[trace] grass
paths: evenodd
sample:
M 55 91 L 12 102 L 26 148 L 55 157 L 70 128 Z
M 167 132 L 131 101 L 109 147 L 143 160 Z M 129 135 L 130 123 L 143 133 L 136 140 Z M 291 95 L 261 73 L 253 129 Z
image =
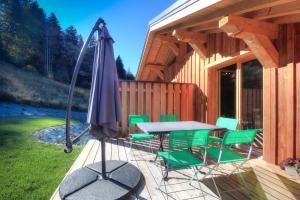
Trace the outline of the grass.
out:
M 49 199 L 51 195 L 75 160 L 81 150 L 81 147 L 74 148 L 74 151 L 70 154 L 64 154 L 62 146 L 41 143 L 31 136 L 32 132 L 46 127 L 63 124 L 65 122 L 61 119 L 47 118 L 0 118 L 0 199 L 15 199 L 19 200 L 24 199 L 28 200 L 32 199 L 37 200 Z

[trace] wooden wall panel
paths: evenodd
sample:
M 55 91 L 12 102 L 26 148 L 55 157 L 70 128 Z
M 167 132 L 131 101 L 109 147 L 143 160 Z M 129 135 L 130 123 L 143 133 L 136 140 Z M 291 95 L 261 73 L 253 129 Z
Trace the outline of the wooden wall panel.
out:
M 153 102 L 155 102 L 152 106 L 153 112 L 151 121 L 156 121 L 156 122 L 160 120 L 160 114 L 161 104 L 161 100 L 160 95 L 161 97 L 160 88 L 161 90 L 160 85 L 159 83 L 154 83 L 153 86 L 153 93 L 152 98 L 153 96 Z
M 122 136 L 127 136 L 128 132 L 128 114 L 146 114 L 150 116 L 151 121 L 160 121 L 160 114 L 177 114 L 180 120 L 195 120 L 195 103 L 197 94 L 196 85 L 192 84 L 168 83 L 157 83 L 134 81 L 120 81 L 120 92 L 122 111 L 122 120 L 120 124 L 121 128 Z
M 295 157 L 298 158 L 300 158 L 300 50 L 299 52 L 300 46 L 300 27 L 298 24 L 298 28 L 296 25 L 296 29 L 295 48 L 295 77 L 296 91 L 295 90 L 296 103 L 296 125 L 295 129 L 296 127 L 295 134 L 296 132 L 295 138 L 296 136 L 295 145 L 295 149 L 296 153 Z

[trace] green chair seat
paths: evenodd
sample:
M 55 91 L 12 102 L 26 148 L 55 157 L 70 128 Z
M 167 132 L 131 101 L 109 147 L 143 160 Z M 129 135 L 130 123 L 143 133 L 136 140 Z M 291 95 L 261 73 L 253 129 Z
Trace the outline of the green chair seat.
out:
M 154 139 L 154 135 L 142 133 L 136 133 L 132 134 L 129 134 L 133 142 L 142 141 L 150 140 Z
M 223 148 L 221 158 L 219 163 L 226 163 L 242 161 L 247 159 L 247 157 L 245 157 L 239 154 L 234 152 L 235 151 L 230 150 L 227 148 Z M 219 157 L 219 154 L 221 149 L 218 147 L 214 147 L 212 148 L 208 148 L 207 150 L 207 154 L 213 158 L 218 161 Z
M 202 160 L 200 160 L 195 156 L 194 156 L 192 152 L 188 151 L 176 151 L 174 152 L 157 152 L 158 156 L 162 158 L 167 166 L 172 169 L 181 169 L 193 167 L 198 166 L 200 166 L 204 164 Z
M 209 136 L 208 141 L 209 139 L 209 143 L 218 142 L 222 142 L 222 138 L 215 136 Z

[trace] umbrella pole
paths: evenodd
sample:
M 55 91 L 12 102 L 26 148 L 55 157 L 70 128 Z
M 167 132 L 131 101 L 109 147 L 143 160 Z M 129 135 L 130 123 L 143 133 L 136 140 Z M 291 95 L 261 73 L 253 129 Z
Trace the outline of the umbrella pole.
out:
M 104 137 L 101 141 L 101 149 L 102 165 L 102 177 L 103 179 L 107 179 L 106 172 L 106 166 L 105 151 L 105 139 Z

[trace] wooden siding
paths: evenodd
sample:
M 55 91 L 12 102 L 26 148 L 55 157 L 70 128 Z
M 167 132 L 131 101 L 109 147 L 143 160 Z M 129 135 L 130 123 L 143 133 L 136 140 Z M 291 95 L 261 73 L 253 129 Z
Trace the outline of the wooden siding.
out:
M 198 120 L 210 123 L 215 123 L 216 118 L 219 113 L 219 98 L 218 83 L 219 85 L 218 76 L 218 69 L 211 67 L 208 70 L 207 66 L 220 64 L 219 61 L 220 60 L 235 56 L 239 52 L 248 50 L 246 45 L 243 41 L 236 39 L 228 37 L 225 33 L 213 33 L 208 35 L 208 41 L 206 45 L 208 54 L 207 59 L 203 60 L 195 51 L 191 55 L 182 66 L 169 67 L 164 70 L 166 81 L 186 83 L 192 83 L 196 85 L 198 90 L 197 95 L 196 101 L 197 106 L 196 108 L 197 112 L 196 115 Z
M 263 73 L 263 118 L 264 140 L 264 159 L 272 163 L 279 163 L 284 159 L 290 157 L 300 157 L 300 80 L 300 55 L 299 51 L 300 47 L 300 24 L 284 24 L 279 26 L 279 38 L 273 41 L 279 53 L 280 61 L 280 68 L 268 68 L 268 66 L 264 66 Z M 168 67 L 164 71 L 166 81 L 186 83 L 192 83 L 197 86 L 196 111 L 196 118 L 201 121 L 205 121 L 213 124 L 219 114 L 219 92 L 218 69 L 222 67 L 223 60 L 230 65 L 226 60 L 236 57 L 236 55 L 241 55 L 241 51 L 248 51 L 246 44 L 241 40 L 233 38 L 229 38 L 225 33 L 209 33 L 206 45 L 208 55 L 205 60 L 201 59 L 195 52 L 190 56 L 182 66 Z M 234 61 L 238 63 L 246 62 L 256 57 L 250 56 Z
M 149 82 L 137 81 L 120 81 L 120 93 L 122 108 L 122 112 L 123 116 L 121 124 L 122 136 L 127 136 L 128 132 L 128 114 L 146 114 L 150 116 L 151 121 L 160 121 L 160 114 L 177 114 L 180 120 L 196 120 L 195 117 L 196 100 L 197 94 L 196 85 L 192 84 L 170 83 Z

